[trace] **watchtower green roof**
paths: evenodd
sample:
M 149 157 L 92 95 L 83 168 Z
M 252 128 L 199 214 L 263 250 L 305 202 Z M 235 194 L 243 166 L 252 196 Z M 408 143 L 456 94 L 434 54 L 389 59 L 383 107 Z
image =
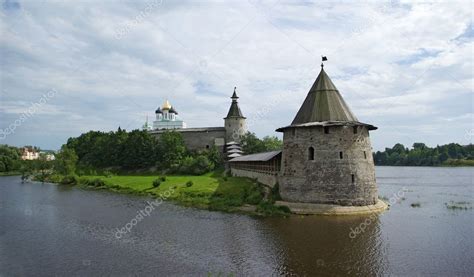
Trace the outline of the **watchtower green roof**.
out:
M 242 113 L 238 104 L 238 103 L 237 99 L 239 98 L 236 93 L 236 86 L 234 89 L 233 95 L 231 96 L 232 102 L 230 108 L 226 117 L 224 118 L 245 118 Z
M 291 125 L 297 125 L 312 122 L 325 122 L 329 121 L 350 122 L 358 122 L 358 120 L 352 112 L 331 80 L 322 67 L 320 72 L 298 112 Z

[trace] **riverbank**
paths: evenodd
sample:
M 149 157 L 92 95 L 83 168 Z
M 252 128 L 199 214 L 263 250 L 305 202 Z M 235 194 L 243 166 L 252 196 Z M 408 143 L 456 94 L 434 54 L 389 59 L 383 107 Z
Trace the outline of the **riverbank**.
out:
M 230 177 L 224 176 L 219 172 L 214 172 L 199 176 L 185 176 L 181 175 L 165 176 L 85 176 L 64 176 L 54 175 L 49 177 L 44 181 L 65 185 L 72 185 L 87 189 L 104 189 L 120 193 L 140 195 L 146 195 L 165 200 L 174 202 L 181 205 L 203 209 L 230 212 L 236 212 L 262 216 L 275 215 L 286 215 L 290 212 L 284 207 L 278 207 L 273 205 L 273 198 L 270 194 L 265 197 L 265 191 L 270 191 L 261 184 L 251 179 L 242 177 Z
M 22 175 L 21 172 L 17 171 L 10 171 L 8 172 L 0 172 L 0 176 L 18 176 Z

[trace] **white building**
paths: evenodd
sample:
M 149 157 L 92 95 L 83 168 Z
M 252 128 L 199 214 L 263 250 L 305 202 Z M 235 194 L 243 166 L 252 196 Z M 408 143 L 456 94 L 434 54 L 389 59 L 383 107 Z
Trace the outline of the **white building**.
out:
M 30 146 L 26 146 L 22 148 L 21 153 L 22 153 L 21 158 L 23 160 L 35 160 L 39 158 L 39 151 L 35 148 Z
M 156 119 L 153 123 L 153 130 L 170 129 L 177 129 L 186 128 L 186 123 L 179 118 L 177 112 L 171 105 L 167 99 L 162 107 L 157 107 L 159 108 L 155 111 Z

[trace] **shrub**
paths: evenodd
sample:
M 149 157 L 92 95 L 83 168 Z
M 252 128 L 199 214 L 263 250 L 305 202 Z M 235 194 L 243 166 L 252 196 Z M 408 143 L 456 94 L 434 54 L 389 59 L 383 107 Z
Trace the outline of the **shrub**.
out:
M 167 180 L 167 177 L 165 176 L 161 176 L 160 179 L 163 183 L 164 182 Z
M 212 171 L 214 168 L 214 163 L 213 163 L 209 160 L 207 156 L 203 155 L 198 155 L 195 157 L 189 156 L 184 159 L 181 164 L 179 170 L 180 173 L 186 174 L 201 175 L 208 172 Z
M 261 201 L 257 207 L 256 212 L 257 212 L 264 215 L 275 216 L 285 216 L 290 214 L 291 213 L 290 209 L 286 206 L 276 206 L 271 203 L 267 201 Z
M 60 182 L 60 184 L 67 185 L 76 185 L 78 182 L 78 177 L 74 175 L 65 175 Z
M 272 200 L 276 201 L 281 200 L 282 200 L 282 199 L 279 193 L 279 185 L 277 182 L 271 190 L 271 196 Z
M 152 183 L 152 184 L 154 188 L 158 188 L 159 187 L 161 183 L 161 179 L 155 179 Z
M 103 176 L 105 176 L 107 178 L 111 178 L 113 174 L 112 173 L 112 172 L 107 170 L 103 172 Z
M 224 181 L 228 181 L 228 180 L 227 176 L 224 176 L 223 179 Z
M 245 192 L 245 202 L 249 204 L 255 205 L 260 203 L 261 202 L 263 198 L 263 194 L 259 188 L 257 187 L 255 187 L 255 188 Z
M 193 181 L 189 180 L 191 181 L 189 181 L 186 183 L 186 187 L 190 187 L 193 186 Z
M 106 186 L 106 183 L 102 180 L 100 178 L 90 179 L 84 178 L 83 180 L 82 178 L 78 180 L 80 183 L 86 186 L 95 187 L 101 187 Z
M 417 208 L 421 206 L 422 205 L 418 202 L 414 203 L 413 204 L 412 202 L 411 207 Z

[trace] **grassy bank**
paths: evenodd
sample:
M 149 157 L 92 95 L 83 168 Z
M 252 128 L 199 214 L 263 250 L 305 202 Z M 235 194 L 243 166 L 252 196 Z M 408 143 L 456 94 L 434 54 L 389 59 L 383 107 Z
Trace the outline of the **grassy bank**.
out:
M 11 171 L 9 172 L 0 172 L 0 176 L 17 176 L 22 175 L 21 172 L 17 171 Z
M 286 209 L 277 207 L 272 204 L 273 200 L 264 200 L 264 186 L 253 180 L 248 178 L 238 177 L 224 177 L 221 173 L 215 172 L 199 176 L 129 176 L 86 176 L 76 177 L 52 176 L 47 181 L 66 184 L 77 185 L 84 188 L 105 189 L 122 193 L 127 193 L 143 195 L 150 195 L 154 197 L 160 197 L 182 205 L 205 209 L 232 212 L 243 212 L 261 215 L 286 215 L 288 211 Z M 156 188 L 153 185 L 154 180 L 159 180 L 159 184 Z M 271 195 L 269 199 L 273 199 Z

